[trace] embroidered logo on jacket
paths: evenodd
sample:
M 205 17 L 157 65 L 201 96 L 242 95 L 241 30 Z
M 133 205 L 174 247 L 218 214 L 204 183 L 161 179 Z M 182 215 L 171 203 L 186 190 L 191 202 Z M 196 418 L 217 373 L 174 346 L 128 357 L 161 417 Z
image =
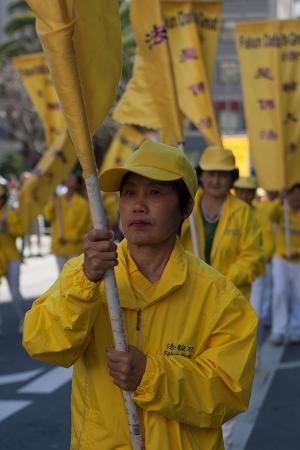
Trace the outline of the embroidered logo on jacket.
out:
M 234 236 L 240 236 L 240 230 L 238 229 L 226 229 L 225 231 L 225 235 Z
M 193 349 L 193 346 L 189 345 L 182 344 L 168 343 L 165 348 L 164 355 L 165 356 L 180 356 L 188 358 L 191 358 L 192 353 Z

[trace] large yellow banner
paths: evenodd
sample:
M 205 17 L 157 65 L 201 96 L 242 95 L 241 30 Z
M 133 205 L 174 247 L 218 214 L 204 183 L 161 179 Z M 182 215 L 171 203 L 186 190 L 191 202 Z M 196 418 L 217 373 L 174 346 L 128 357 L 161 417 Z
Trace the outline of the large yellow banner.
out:
M 272 21 L 248 22 L 238 24 L 236 29 L 237 37 L 237 45 L 240 61 L 245 111 L 251 154 L 259 183 L 265 190 L 279 190 L 300 182 L 300 20 L 273 20 Z
M 201 11 L 201 3 L 177 2 L 168 2 L 164 1 L 162 7 L 165 25 L 167 29 L 168 43 L 171 56 L 176 86 L 177 96 L 180 109 L 182 112 L 199 130 L 209 144 L 221 144 L 221 140 L 210 92 L 210 87 L 206 70 L 204 55 L 198 24 Z M 210 71 L 212 66 L 211 60 L 215 55 L 213 53 L 208 59 L 209 61 Z M 199 6 L 196 11 L 195 5 Z
M 50 76 L 46 59 L 43 53 L 37 53 L 19 57 L 13 59 L 12 63 L 17 70 L 37 112 L 42 122 L 44 129 L 48 146 L 65 130 L 65 122 L 58 98 Z
M 148 88 L 152 95 L 153 102 L 160 125 L 161 141 L 171 145 L 176 145 L 183 140 L 183 128 L 182 117 L 178 107 L 176 93 L 167 41 L 167 32 L 162 17 L 160 0 L 131 0 L 131 19 L 132 25 L 136 38 L 140 54 L 146 66 L 145 75 Z
M 29 230 L 32 223 L 38 215 L 43 209 L 50 196 L 54 191 L 57 186 L 71 170 L 76 161 L 76 157 L 73 147 L 65 129 L 65 122 L 58 98 L 50 76 L 46 60 L 42 53 L 19 57 L 14 59 L 13 63 L 20 75 L 23 83 L 26 88 L 40 118 L 42 122 L 49 147 L 37 165 L 34 169 L 30 178 L 26 180 L 21 190 L 19 200 L 22 220 L 24 229 Z
M 184 116 L 190 119 L 201 132 L 209 143 L 221 143 L 209 87 L 214 65 L 222 2 L 218 1 L 210 2 L 195 1 L 191 2 L 185 2 L 157 0 L 146 0 L 142 2 L 138 0 L 131 0 L 131 18 L 138 45 L 138 53 L 136 58 L 133 76 L 127 87 L 125 94 L 117 106 L 113 118 L 121 123 L 132 123 L 149 128 L 161 130 L 161 140 L 167 143 L 176 145 L 183 140 L 182 121 Z

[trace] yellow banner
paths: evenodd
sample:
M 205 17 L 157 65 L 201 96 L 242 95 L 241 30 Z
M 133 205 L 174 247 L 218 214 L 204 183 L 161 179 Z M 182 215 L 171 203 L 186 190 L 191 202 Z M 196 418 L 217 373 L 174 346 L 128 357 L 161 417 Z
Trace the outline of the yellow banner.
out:
M 180 109 L 185 116 L 197 127 L 209 144 L 222 144 L 210 92 L 210 88 L 206 71 L 203 49 L 200 38 L 198 25 L 201 3 L 198 4 L 199 9 L 194 9 L 194 5 L 188 2 L 176 3 L 178 2 L 163 2 L 163 11 L 164 19 L 167 30 L 168 41 L 174 72 L 178 101 Z
M 43 53 L 37 53 L 15 58 L 12 61 L 13 65 L 15 66 L 42 122 L 44 129 L 48 145 L 54 142 L 57 137 L 65 130 L 65 122 L 56 91 L 50 78 L 47 62 Z
M 118 103 L 113 112 L 113 119 L 122 124 L 133 124 L 150 129 L 157 130 L 161 127 L 155 104 L 155 100 L 148 84 L 146 75 L 147 67 L 141 56 L 136 52 L 133 73 L 131 80 L 127 84 L 125 92 Z
M 167 31 L 162 17 L 160 0 L 131 0 L 131 19 L 132 25 L 136 38 L 140 54 L 146 66 L 145 75 L 148 88 L 152 96 L 155 109 L 160 125 L 161 138 L 162 142 L 172 145 L 176 145 L 183 140 L 183 134 L 182 117 L 177 104 L 177 98 L 167 40 Z
M 76 161 L 76 156 L 70 140 L 65 131 L 65 123 L 63 115 L 57 95 L 49 74 L 47 63 L 42 53 L 19 57 L 14 59 L 13 63 L 20 75 L 23 83 L 26 88 L 38 114 L 42 122 L 49 147 L 33 171 L 31 176 L 24 184 L 20 193 L 20 208 L 22 212 L 21 216 L 24 229 L 29 230 L 32 223 L 36 217 L 43 209 L 50 196 L 54 191 L 56 187 L 72 169 Z
M 55 190 L 56 187 L 72 169 L 76 161 L 76 156 L 71 142 L 65 131 L 45 153 L 33 171 L 30 178 L 27 179 L 20 192 L 19 204 L 20 202 L 21 217 L 24 229 L 28 231 L 31 225 L 39 213 L 42 211 L 50 196 Z
M 135 128 L 127 125 L 123 125 L 117 132 L 112 141 L 109 148 L 106 153 L 105 157 L 101 166 L 101 172 L 109 168 L 123 166 L 126 159 L 130 156 L 133 151 L 137 149 L 146 138 L 144 134 L 139 131 Z
M 240 61 L 245 111 L 251 154 L 259 183 L 265 190 L 279 190 L 300 182 L 300 66 L 300 20 L 273 20 L 271 21 L 251 22 L 237 24 L 237 45 Z
M 223 5 L 223 1 L 198 1 L 193 3 L 193 7 L 196 17 L 196 22 L 200 37 L 203 54 L 204 64 L 206 69 L 206 73 L 209 84 L 213 83 L 212 82 L 216 59 L 216 54 L 221 20 L 221 16 Z

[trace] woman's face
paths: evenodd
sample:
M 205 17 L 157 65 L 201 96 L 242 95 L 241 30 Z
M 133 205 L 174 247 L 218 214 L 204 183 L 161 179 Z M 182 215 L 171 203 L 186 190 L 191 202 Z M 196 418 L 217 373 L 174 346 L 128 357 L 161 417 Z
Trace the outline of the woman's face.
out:
M 251 205 L 255 197 L 255 194 L 256 190 L 254 189 L 239 188 L 235 188 L 235 193 L 236 197 L 245 202 L 249 205 Z
M 179 207 L 179 202 L 177 194 L 174 190 L 169 182 L 163 182 L 150 179 L 136 174 L 131 173 L 127 176 L 122 188 L 120 199 L 120 215 L 122 230 L 129 243 L 136 245 L 155 245 L 170 241 L 175 239 L 182 219 Z
M 225 198 L 232 184 L 233 180 L 232 172 L 222 171 L 203 171 L 201 175 L 201 180 L 205 193 L 212 197 L 220 199 Z

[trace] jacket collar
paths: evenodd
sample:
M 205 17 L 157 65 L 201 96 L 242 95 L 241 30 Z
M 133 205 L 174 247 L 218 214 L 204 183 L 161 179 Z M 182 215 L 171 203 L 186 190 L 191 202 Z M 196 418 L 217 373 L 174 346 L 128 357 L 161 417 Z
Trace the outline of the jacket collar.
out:
M 187 257 L 184 249 L 178 239 L 177 239 L 173 250 L 161 277 L 157 284 L 154 295 L 148 305 L 152 304 L 162 299 L 183 285 L 187 277 Z M 137 309 L 137 306 L 128 271 L 127 262 L 127 257 L 129 252 L 126 239 L 124 239 L 118 247 L 118 257 L 119 263 L 115 270 L 116 274 L 119 297 L 121 306 L 130 309 Z

